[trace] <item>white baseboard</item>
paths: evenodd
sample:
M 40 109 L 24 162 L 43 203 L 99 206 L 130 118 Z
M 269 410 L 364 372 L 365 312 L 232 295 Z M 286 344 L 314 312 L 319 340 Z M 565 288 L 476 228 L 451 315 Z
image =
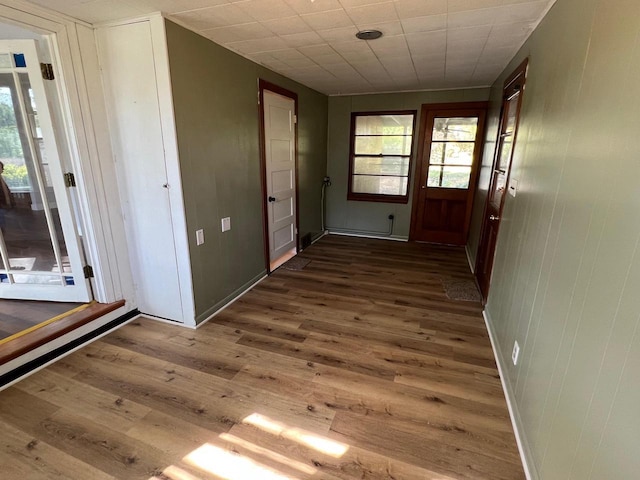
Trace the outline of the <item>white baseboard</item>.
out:
M 331 230 L 328 232 L 332 235 L 348 236 L 374 239 L 389 240 L 403 242 L 408 242 L 408 237 L 402 236 L 387 236 L 382 234 L 378 235 L 373 233 L 362 233 L 346 231 L 335 230 Z
M 215 311 L 207 316 L 204 320 L 198 322 L 196 326 L 190 328 L 199 328 L 214 317 L 239 299 L 268 276 L 267 274 L 261 273 L 261 274 L 248 282 L 242 287 L 234 292 L 221 302 L 221 306 L 214 307 Z
M 476 275 L 475 274 L 475 262 L 472 260 L 468 245 L 469 244 L 465 245 L 465 251 L 470 269 L 472 274 Z
M 505 375 L 507 365 L 504 361 L 504 358 L 498 344 L 489 314 L 485 309 L 482 313 L 489 335 L 507 404 L 518 448 L 527 480 L 539 480 L 540 478 L 533 462 L 531 452 L 527 441 L 523 434 L 523 429 L 519 413 L 513 391 L 510 386 Z

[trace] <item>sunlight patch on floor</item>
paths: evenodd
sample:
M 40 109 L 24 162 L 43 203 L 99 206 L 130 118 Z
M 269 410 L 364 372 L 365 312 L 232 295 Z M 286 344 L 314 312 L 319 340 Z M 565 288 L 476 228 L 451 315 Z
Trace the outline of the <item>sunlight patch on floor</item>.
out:
M 307 474 L 312 475 L 316 473 L 317 469 L 298 461 L 294 460 L 265 448 L 261 447 L 250 442 L 230 434 L 223 433 L 219 436 L 223 440 L 235 444 L 252 452 L 293 468 Z
M 255 413 L 243 419 L 243 423 L 254 426 L 266 432 L 282 437 L 313 449 L 319 452 L 336 458 L 340 458 L 345 454 L 349 447 L 346 445 L 302 429 L 290 427 L 280 422 L 275 421 L 265 416 Z
M 297 480 L 296 477 L 290 477 L 257 462 L 247 457 L 228 451 L 207 443 L 192 452 L 183 459 L 187 463 L 204 471 L 215 475 L 226 480 L 246 480 L 250 479 L 273 480 Z

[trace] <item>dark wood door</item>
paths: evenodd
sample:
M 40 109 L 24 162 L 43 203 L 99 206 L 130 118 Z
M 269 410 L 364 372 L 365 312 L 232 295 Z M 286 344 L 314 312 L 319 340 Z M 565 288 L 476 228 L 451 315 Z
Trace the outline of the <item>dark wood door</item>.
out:
M 478 165 L 482 149 L 487 104 L 482 102 L 455 104 L 423 105 L 421 119 L 420 148 L 417 178 L 414 189 L 414 202 L 410 236 L 411 240 L 457 245 L 466 245 L 474 195 L 477 182 Z
M 511 167 L 519 120 L 528 62 L 526 61 L 505 81 L 502 111 L 496 153 L 492 168 L 492 173 L 484 215 L 476 262 L 475 273 L 484 301 L 488 297 L 496 243 L 502 215 L 505 199 L 509 184 Z

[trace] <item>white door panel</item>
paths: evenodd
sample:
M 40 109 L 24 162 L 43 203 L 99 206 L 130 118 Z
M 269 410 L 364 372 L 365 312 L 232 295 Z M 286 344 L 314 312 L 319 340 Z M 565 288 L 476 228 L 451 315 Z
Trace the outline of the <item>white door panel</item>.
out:
M 265 90 L 263 94 L 265 146 L 268 212 L 268 229 L 270 262 L 275 261 L 287 252 L 296 247 L 296 205 L 295 198 L 296 194 L 295 161 L 295 126 L 294 121 L 295 103 L 293 99 Z
M 0 212 L 0 298 L 85 302 L 91 299 L 90 284 L 84 277 L 83 267 L 85 262 L 70 197 L 65 182 L 62 160 L 64 156 L 64 133 L 55 128 L 53 121 L 54 108 L 57 103 L 54 88 L 45 89 L 36 42 L 32 40 L 0 40 L 0 104 L 3 111 L 2 126 L 15 140 L 11 148 L 7 151 L 7 136 L 3 137 L 2 160 L 4 167 L 3 177 L 11 193 L 14 207 Z
M 161 120 L 159 115 L 160 107 L 156 85 L 157 79 L 154 61 L 154 51 L 148 22 L 142 22 L 98 30 L 98 39 L 107 97 L 111 99 L 108 106 L 114 152 L 125 213 L 125 222 L 139 310 L 143 313 L 177 321 L 183 321 L 183 307 L 180 295 L 181 290 L 174 237 L 170 188 L 168 181 Z

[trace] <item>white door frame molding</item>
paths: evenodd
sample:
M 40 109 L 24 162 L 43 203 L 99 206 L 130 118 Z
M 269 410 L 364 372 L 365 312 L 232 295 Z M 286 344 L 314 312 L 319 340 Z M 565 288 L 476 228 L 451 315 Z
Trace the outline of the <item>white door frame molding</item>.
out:
M 62 123 L 60 131 L 66 141 L 68 157 L 66 165 L 76 175 L 76 196 L 78 215 L 82 224 L 83 242 L 88 262 L 92 265 L 95 277 L 92 282 L 95 299 L 104 303 L 122 299 L 127 300 L 127 311 L 135 307 L 134 290 L 130 269 L 113 157 L 111 149 L 98 63 L 95 37 L 90 25 L 29 3 L 16 0 L 0 0 L 0 21 L 16 25 L 43 35 L 51 53 Z

